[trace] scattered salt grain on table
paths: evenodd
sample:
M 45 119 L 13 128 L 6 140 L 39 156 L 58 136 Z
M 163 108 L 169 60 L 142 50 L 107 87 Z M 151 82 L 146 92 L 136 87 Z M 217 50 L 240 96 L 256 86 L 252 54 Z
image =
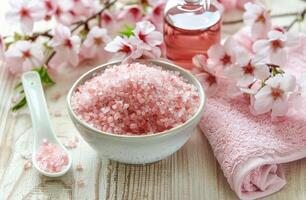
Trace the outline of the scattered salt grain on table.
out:
M 157 66 L 148 66 L 137 62 L 132 64 L 123 64 L 110 67 L 100 74 L 98 74 L 78 87 L 76 91 L 72 96 L 71 103 L 73 109 L 80 118 L 94 127 L 103 131 L 115 134 L 137 135 L 142 134 L 153 134 L 167 130 L 182 124 L 192 117 L 198 108 L 199 100 L 199 95 L 196 87 L 180 76 L 178 72 L 167 71 Z
M 77 183 L 79 187 L 84 187 L 86 185 L 84 180 L 79 180 Z
M 39 168 L 47 172 L 51 173 L 60 172 L 65 169 L 65 168 L 68 164 L 68 160 L 69 158 L 66 152 L 59 146 L 51 143 L 47 140 L 44 140 L 42 144 L 39 148 L 35 158 L 38 164 Z
M 76 164 L 76 170 L 80 172 L 84 170 L 83 165 L 82 164 L 78 164 L 77 166 Z
M 75 138 L 71 138 L 67 140 L 63 143 L 66 148 L 71 149 L 77 148 L 79 141 L 78 137 L 73 137 Z
M 32 164 L 31 160 L 26 160 L 24 163 L 24 170 L 28 170 L 28 169 L 32 168 Z
M 62 117 L 62 115 L 61 111 L 57 110 L 53 112 L 50 113 L 55 117 Z
M 31 152 L 27 151 L 23 151 L 19 153 L 21 154 L 20 155 L 22 159 L 27 160 L 31 160 L 32 156 Z

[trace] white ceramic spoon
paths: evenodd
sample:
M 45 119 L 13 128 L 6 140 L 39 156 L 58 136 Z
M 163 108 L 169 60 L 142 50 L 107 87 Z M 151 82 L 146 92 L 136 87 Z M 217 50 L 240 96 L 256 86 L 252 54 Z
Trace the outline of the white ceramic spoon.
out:
M 55 136 L 53 128 L 52 128 L 46 103 L 40 78 L 38 72 L 31 71 L 23 74 L 22 78 L 22 82 L 31 116 L 34 138 L 34 143 L 32 153 L 32 161 L 35 168 L 42 174 L 51 177 L 58 177 L 63 175 L 71 168 L 72 162 L 71 156 L 64 146 L 60 143 L 56 136 Z M 69 159 L 68 164 L 61 172 L 51 173 L 45 171 L 40 169 L 35 158 L 38 149 L 42 144 L 44 139 L 47 139 L 51 143 L 57 145 L 62 148 L 67 154 Z

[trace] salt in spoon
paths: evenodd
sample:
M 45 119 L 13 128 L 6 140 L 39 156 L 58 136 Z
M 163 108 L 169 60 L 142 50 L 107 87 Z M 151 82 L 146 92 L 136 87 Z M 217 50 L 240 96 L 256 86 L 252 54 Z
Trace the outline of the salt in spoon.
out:
M 61 144 L 55 135 L 50 120 L 46 102 L 44 95 L 42 86 L 40 78 L 38 73 L 33 71 L 23 73 L 22 78 L 22 82 L 28 106 L 30 111 L 34 136 L 34 143 L 32 151 L 32 161 L 35 168 L 42 174 L 49 177 L 58 177 L 63 175 L 71 168 L 72 162 L 71 156 L 64 146 Z M 68 164 L 59 172 L 47 172 L 40 168 L 37 162 L 36 158 L 36 154 L 39 148 L 43 143 L 44 140 L 48 140 L 51 144 L 57 145 L 64 150 L 68 157 Z

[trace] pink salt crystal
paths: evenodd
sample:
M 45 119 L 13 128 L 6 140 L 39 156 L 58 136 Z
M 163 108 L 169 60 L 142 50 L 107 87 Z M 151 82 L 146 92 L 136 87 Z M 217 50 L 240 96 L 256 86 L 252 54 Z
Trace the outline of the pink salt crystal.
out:
M 123 64 L 110 67 L 100 74 L 96 75 L 78 87 L 72 96 L 71 103 L 73 109 L 80 118 L 96 128 L 106 132 L 117 134 L 149 134 L 161 132 L 182 124 L 192 117 L 197 110 L 199 105 L 199 94 L 196 87 L 180 76 L 178 72 L 167 71 L 157 66 L 148 66 L 137 62 L 132 64 Z
M 61 117 L 62 115 L 61 111 L 57 110 L 58 111 L 54 111 L 52 114 L 56 117 Z
M 83 180 L 79 180 L 77 184 L 78 184 L 79 187 L 84 187 L 85 185 L 85 181 Z
M 59 92 L 55 92 L 51 97 L 52 100 L 56 101 L 61 97 L 61 93 Z
M 67 153 L 59 146 L 51 143 L 46 139 L 44 139 L 41 146 L 40 146 L 36 155 L 36 160 L 38 164 L 39 168 L 47 172 L 52 173 L 59 172 L 63 170 L 68 164 L 68 158 L 69 160 Z
M 50 142 L 46 139 L 43 139 L 42 143 L 44 144 L 42 145 L 48 145 L 49 143 Z
M 26 160 L 24 164 L 24 170 L 27 170 L 31 168 L 32 167 L 32 163 L 31 160 Z
M 65 142 L 64 141 L 64 146 L 69 149 L 72 149 L 77 148 L 77 147 L 79 140 L 77 137 L 73 137 L 75 138 L 69 139 Z
M 31 153 L 27 151 L 22 151 L 24 152 L 20 152 L 20 155 L 22 159 L 27 160 L 31 160 L 32 156 L 32 154 Z
M 76 166 L 76 170 L 79 171 L 83 171 L 84 168 L 83 167 L 81 164 L 79 164 Z

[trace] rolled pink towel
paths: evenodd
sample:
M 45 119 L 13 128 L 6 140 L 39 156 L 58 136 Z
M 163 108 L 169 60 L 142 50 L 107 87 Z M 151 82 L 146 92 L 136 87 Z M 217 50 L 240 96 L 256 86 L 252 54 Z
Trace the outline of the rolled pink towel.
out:
M 225 84 L 220 86 L 218 93 L 208 99 L 205 113 L 201 121 L 200 126 L 206 136 L 221 167 L 231 187 L 236 193 L 240 199 L 255 199 L 269 195 L 281 189 L 286 183 L 284 175 L 280 164 L 297 160 L 306 157 L 306 98 L 302 103 L 299 113 L 292 114 L 284 120 L 280 122 L 272 122 L 270 115 L 253 116 L 250 112 L 248 99 L 242 96 L 232 99 L 226 96 Z M 306 74 L 306 35 L 301 38 L 301 45 L 297 48 L 290 50 L 289 61 L 287 65 L 288 69 L 296 74 Z

